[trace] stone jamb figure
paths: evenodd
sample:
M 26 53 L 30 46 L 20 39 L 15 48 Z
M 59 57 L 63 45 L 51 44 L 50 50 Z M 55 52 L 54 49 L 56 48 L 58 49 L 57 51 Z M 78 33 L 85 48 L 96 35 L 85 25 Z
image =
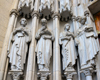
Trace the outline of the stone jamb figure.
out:
M 63 63 L 63 69 L 64 71 L 68 71 L 69 67 L 72 71 L 73 69 L 74 64 L 75 65 L 77 57 L 75 48 L 74 39 L 74 35 L 71 31 L 70 33 L 70 24 L 66 23 L 68 24 L 65 24 L 64 31 L 60 33 L 59 44 L 62 45 L 62 51 L 63 61 L 62 59 Z
M 21 26 L 15 29 L 11 34 L 9 42 L 8 51 L 7 49 L 9 60 L 10 58 L 9 62 L 11 65 L 11 70 L 16 70 L 14 71 L 19 70 L 24 70 L 24 66 L 26 59 L 26 57 L 28 49 L 28 44 L 31 40 L 31 37 L 30 30 L 29 30 L 26 28 L 25 27 L 27 24 L 27 22 L 25 18 L 22 18 L 20 22 L 20 24 Z
M 35 52 L 37 55 L 37 62 L 39 71 L 49 71 L 50 63 L 50 59 L 52 55 L 52 42 L 54 39 L 53 35 L 52 34 L 47 28 L 47 21 L 44 17 L 41 21 L 42 26 L 38 31 L 36 34 L 36 38 L 35 36 L 36 40 L 38 40 L 38 41 Z
M 81 69 L 93 68 L 95 64 L 95 59 L 94 61 L 96 54 L 97 56 L 98 51 L 97 42 L 95 39 L 94 34 L 94 30 L 92 26 L 86 25 L 82 25 L 82 27 L 81 25 L 77 31 L 77 34 L 75 40 L 75 41 L 78 46 L 78 51 L 80 59 Z

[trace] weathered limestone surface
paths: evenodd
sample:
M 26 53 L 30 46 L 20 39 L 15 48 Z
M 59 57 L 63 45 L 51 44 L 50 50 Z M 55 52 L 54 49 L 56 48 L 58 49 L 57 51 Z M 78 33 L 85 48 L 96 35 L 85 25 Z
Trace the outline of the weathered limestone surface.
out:
M 0 64 L 3 64 L 1 65 L 0 66 L 0 80 L 12 80 L 10 79 L 13 78 L 13 80 L 81 80 L 97 80 L 96 77 L 97 79 L 100 74 L 99 73 L 99 61 L 98 52 L 99 52 L 97 40 L 97 34 L 95 28 L 94 23 L 87 7 L 88 3 L 88 0 L 70 0 L 71 4 L 68 4 L 69 0 L 52 0 L 52 3 L 54 11 L 53 12 L 50 6 L 50 0 L 20 0 L 20 1 L 25 2 L 21 8 L 24 14 L 24 15 L 19 15 L 17 13 L 17 6 L 18 6 L 17 2 L 18 0 L 11 1 L 7 0 L 8 1 L 3 0 L 5 1 L 0 1 L 1 10 L 0 13 L 0 19 L 1 17 L 0 26 L 0 50 L 2 49 L 2 45 L 3 41 L 4 41 L 4 45 L 2 52 Z M 11 34 L 15 29 L 19 29 L 20 27 L 20 19 L 23 18 L 23 17 L 27 19 L 27 25 L 23 28 L 28 28 L 31 32 L 32 40 L 30 41 L 18 50 L 17 43 L 21 46 L 23 45 L 18 43 L 19 41 L 23 42 L 27 39 L 21 39 L 24 38 L 27 34 L 28 33 L 22 30 L 18 31 L 17 31 L 14 37 L 17 36 L 17 39 L 14 40 L 10 46 L 10 47 L 13 46 L 13 48 L 11 48 L 12 52 L 7 52 L 7 48 L 9 48 L 9 38 Z M 40 12 L 40 5 L 39 1 L 46 5 L 42 5 L 41 9 L 44 11 Z M 12 10 L 10 9 L 14 9 L 12 13 L 13 14 L 9 16 L 8 12 Z M 64 4 L 62 3 L 61 5 L 58 3 L 62 1 L 66 1 L 68 2 Z M 64 26 L 67 22 L 66 29 L 68 29 L 64 31 Z M 46 19 L 43 21 L 41 25 L 41 21 L 43 17 Z M 29 4 L 31 4 L 32 8 L 29 8 Z M 62 15 L 60 12 L 60 7 L 62 10 Z M 8 20 L 9 20 L 9 24 L 7 29 L 7 27 Z M 22 68 L 21 66 L 16 63 L 21 63 Z M 25 60 L 21 61 L 24 56 Z M 28 10 L 32 12 L 28 14 Z M 16 64 L 12 64 L 15 60 Z M 27 53 L 22 50 L 27 50 Z M 5 34 L 6 35 L 5 40 L 5 42 L 4 39 Z M 23 48 L 26 46 L 28 46 L 28 48 Z M 27 13 L 27 17 L 25 16 L 26 12 Z M 59 44 L 59 39 L 61 39 L 60 43 Z M 15 4 L 11 2 L 16 2 L 16 4 Z M 47 11 L 48 4 L 50 8 L 49 7 Z M 45 13 L 46 15 L 45 17 L 43 16 Z M 48 12 L 49 9 L 50 13 L 50 15 Z M 43 13 L 42 17 L 41 18 L 41 14 Z M 49 15 L 49 18 L 46 16 Z M 28 16 L 31 16 L 30 19 Z M 20 52 L 20 55 L 17 53 Z M 6 79 L 6 75 L 7 75 L 7 79 Z M 7 57 L 8 55 L 9 59 Z M 20 3 L 22 6 L 21 2 Z M 84 50 L 87 49 L 89 50 Z M 95 61 L 96 58 L 96 63 Z
M 9 19 L 9 15 L 13 1 L 14 0 L 0 0 L 0 55 L 1 53 L 2 47 L 5 36 L 6 32 Z M 5 5 L 6 5 L 6 6 L 5 7 Z

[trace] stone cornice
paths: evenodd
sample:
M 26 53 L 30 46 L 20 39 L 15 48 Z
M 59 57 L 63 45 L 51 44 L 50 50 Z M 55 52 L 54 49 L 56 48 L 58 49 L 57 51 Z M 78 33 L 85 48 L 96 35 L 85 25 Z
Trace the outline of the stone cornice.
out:
M 13 13 L 15 15 L 19 15 L 17 10 L 16 9 L 12 9 L 10 12 L 10 17 Z
M 32 11 L 31 15 L 33 19 L 35 16 L 37 17 L 41 16 L 40 15 L 38 11 Z

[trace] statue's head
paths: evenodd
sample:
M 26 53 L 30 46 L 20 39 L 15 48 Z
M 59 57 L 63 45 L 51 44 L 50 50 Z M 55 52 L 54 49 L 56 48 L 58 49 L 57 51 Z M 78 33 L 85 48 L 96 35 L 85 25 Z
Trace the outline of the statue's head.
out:
M 42 26 L 45 26 L 46 28 L 47 24 L 47 20 L 44 18 L 40 20 L 42 21 L 41 22 Z
M 70 29 L 70 24 L 68 23 L 64 25 L 64 30 L 65 30 L 69 31 Z
M 20 25 L 24 26 L 24 28 L 27 24 L 27 20 L 24 18 L 23 17 L 20 21 Z

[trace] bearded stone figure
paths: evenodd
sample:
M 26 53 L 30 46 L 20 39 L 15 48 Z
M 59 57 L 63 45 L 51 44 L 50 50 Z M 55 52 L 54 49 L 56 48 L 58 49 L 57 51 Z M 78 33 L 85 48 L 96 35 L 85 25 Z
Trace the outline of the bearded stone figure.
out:
M 84 25 L 80 27 L 77 31 L 77 36 L 75 40 L 78 45 L 78 52 L 80 57 L 81 69 L 89 68 L 93 67 L 94 64 L 95 66 L 95 59 L 94 61 L 95 57 L 99 51 L 96 39 L 94 37 L 94 31 L 92 26 L 86 25 Z
M 29 30 L 26 28 L 25 27 L 27 23 L 25 18 L 22 18 L 20 22 L 21 27 L 20 25 L 20 27 L 15 29 L 12 33 L 10 37 L 9 45 L 8 50 L 9 55 L 8 56 L 10 60 L 9 61 L 11 64 L 11 70 L 23 70 L 24 69 L 24 65 L 26 60 L 26 56 L 28 48 L 28 44 L 31 40 L 30 30 Z
M 35 51 L 37 55 L 37 62 L 39 70 L 40 71 L 49 71 L 50 59 L 52 55 L 52 42 L 54 39 L 53 35 L 52 34 L 47 28 L 47 20 L 43 18 L 41 21 L 42 26 L 43 27 L 39 29 L 37 33 L 35 38 L 38 40 L 37 46 L 36 47 L 36 51 Z
M 61 33 L 60 34 L 59 42 L 61 46 L 62 44 L 62 51 L 63 61 L 62 59 L 63 63 L 63 70 L 65 71 L 69 68 L 67 67 L 72 67 L 72 69 L 74 64 L 75 66 L 76 60 L 76 53 L 74 41 L 74 34 L 68 30 L 70 30 L 70 25 L 69 24 L 65 24 L 65 27 L 63 32 Z

